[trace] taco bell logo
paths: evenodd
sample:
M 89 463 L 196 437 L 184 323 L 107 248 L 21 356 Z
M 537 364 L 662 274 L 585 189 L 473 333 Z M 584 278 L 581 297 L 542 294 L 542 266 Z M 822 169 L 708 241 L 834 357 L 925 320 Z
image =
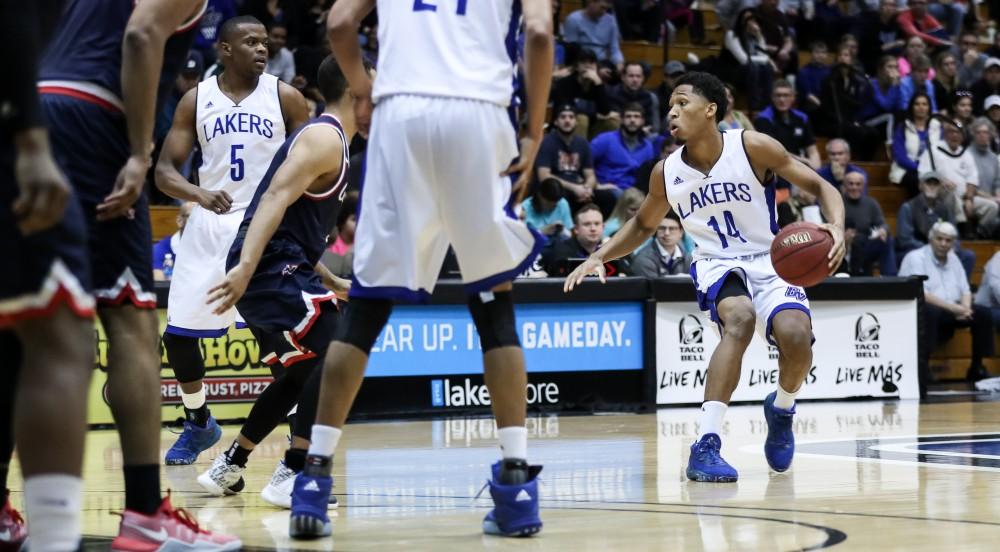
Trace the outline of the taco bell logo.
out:
M 698 361 L 704 361 L 704 355 L 703 338 L 704 328 L 699 318 L 695 315 L 688 314 L 682 317 L 679 323 L 680 360 L 685 362 Z
M 866 312 L 857 319 L 855 325 L 855 350 L 856 358 L 879 358 L 879 344 L 880 324 L 878 319 L 874 314 Z

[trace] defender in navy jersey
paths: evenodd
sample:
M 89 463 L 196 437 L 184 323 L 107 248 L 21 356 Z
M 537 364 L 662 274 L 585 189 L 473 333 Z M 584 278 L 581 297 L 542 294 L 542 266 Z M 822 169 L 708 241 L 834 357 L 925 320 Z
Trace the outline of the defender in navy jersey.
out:
M 50 125 L 54 152 L 80 200 L 88 236 L 93 289 L 102 323 L 110 342 L 108 362 L 109 398 L 121 439 L 125 485 L 125 506 L 119 533 L 110 546 L 115 550 L 157 550 L 165 547 L 188 550 L 223 550 L 240 548 L 239 539 L 207 532 L 192 532 L 184 516 L 173 509 L 168 498 L 161 500 L 159 481 L 160 415 L 158 323 L 151 265 L 151 235 L 147 199 L 142 191 L 151 160 L 153 122 L 162 100 L 185 60 L 207 0 L 71 0 L 65 10 L 55 38 L 41 63 L 38 85 L 43 113 Z
M 0 374 L 0 550 L 21 550 L 28 536 L 26 522 L 13 507 L 7 489 L 16 428 L 17 446 L 23 481 L 23 502 L 31 527 L 33 550 L 74 550 L 81 539 L 82 495 L 81 467 L 84 447 L 87 398 L 94 357 L 93 300 L 89 293 L 89 260 L 86 255 L 85 227 L 78 202 L 66 178 L 54 161 L 47 132 L 40 116 L 36 83 L 38 58 L 56 25 L 63 1 L 43 0 L 29 2 L 0 2 L 0 33 L 4 38 L 0 56 L 9 63 L 0 85 L 0 222 L 0 248 L 7 266 L 0 273 L 0 358 L 4 359 Z
M 698 245 L 690 272 L 696 284 L 698 304 L 718 325 L 722 338 L 709 363 L 698 440 L 692 445 L 686 477 L 701 482 L 733 482 L 739 473 L 721 458 L 721 433 L 725 411 L 740 378 L 742 358 L 756 328 L 779 352 L 779 379 L 777 389 L 765 398 L 764 413 L 769 429 L 764 449 L 770 468 L 781 473 L 789 468 L 794 454 L 793 414 L 796 396 L 812 365 L 812 335 L 808 300 L 803 289 L 789 284 L 776 275 L 769 258 L 770 244 L 778 230 L 774 201 L 775 174 L 819 197 L 825 219 L 832 222 L 822 226 L 833 238 L 829 267 L 832 274 L 844 257 L 844 204 L 839 192 L 810 168 L 794 158 L 775 140 L 756 131 L 718 131 L 717 124 L 726 112 L 727 98 L 723 83 L 708 73 L 685 74 L 677 83 L 670 100 L 669 123 L 671 134 L 685 144 L 652 171 L 648 194 L 637 215 L 566 279 L 565 290 L 570 291 L 588 274 L 595 273 L 604 281 L 604 262 L 627 255 L 647 239 L 670 209 L 676 211 L 686 232 L 694 237 Z
M 216 495 L 230 494 L 237 489 L 250 451 L 279 424 L 289 410 L 298 400 L 299 408 L 293 429 L 292 447 L 261 496 L 272 504 L 289 508 L 294 474 L 303 469 L 319 392 L 319 365 L 336 328 L 339 315 L 335 304 L 338 297 L 345 298 L 351 282 L 333 276 L 319 261 L 347 190 L 350 136 L 354 135 L 354 98 L 348 92 L 344 73 L 330 56 L 319 66 L 318 83 L 327 103 L 326 111 L 290 136 L 275 155 L 248 208 L 228 256 L 226 279 L 211 290 L 209 300 L 217 314 L 236 306 L 258 340 L 265 363 L 282 363 L 287 372 L 270 385 L 256 402 L 236 441 L 198 480 L 206 490 Z

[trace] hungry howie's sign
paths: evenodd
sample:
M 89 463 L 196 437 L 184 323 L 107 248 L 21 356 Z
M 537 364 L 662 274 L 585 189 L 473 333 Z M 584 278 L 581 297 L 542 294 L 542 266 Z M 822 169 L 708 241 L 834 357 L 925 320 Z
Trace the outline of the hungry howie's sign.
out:
M 822 301 L 811 301 L 812 322 L 815 341 L 813 348 L 813 364 L 808 371 L 799 397 L 805 399 L 860 397 L 884 397 L 919 398 L 918 351 L 912 337 L 917 335 L 917 306 L 915 301 L 866 301 L 862 303 Z M 658 404 L 688 404 L 703 402 L 709 361 L 720 340 L 715 324 L 691 302 L 660 302 L 656 309 L 656 375 Z M 776 388 L 779 373 L 777 348 L 766 343 L 758 331 L 744 355 L 740 382 L 731 399 L 735 401 L 761 401 Z

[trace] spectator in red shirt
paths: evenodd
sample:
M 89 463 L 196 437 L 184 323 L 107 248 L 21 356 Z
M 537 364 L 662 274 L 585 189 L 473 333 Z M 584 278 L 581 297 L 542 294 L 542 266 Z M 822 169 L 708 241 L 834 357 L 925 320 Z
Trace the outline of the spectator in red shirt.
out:
M 951 46 L 950 38 L 940 22 L 927 12 L 927 0 L 909 0 L 909 9 L 901 12 L 897 19 L 898 25 L 907 36 L 918 36 L 931 46 Z

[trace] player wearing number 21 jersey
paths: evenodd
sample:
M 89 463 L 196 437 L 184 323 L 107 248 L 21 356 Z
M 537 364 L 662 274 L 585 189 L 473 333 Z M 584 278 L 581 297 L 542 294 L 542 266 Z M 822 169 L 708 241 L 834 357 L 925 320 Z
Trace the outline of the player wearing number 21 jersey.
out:
M 652 172 L 648 194 L 636 217 L 627 222 L 618 233 L 567 278 L 565 287 L 568 292 L 591 272 L 604 278 L 603 263 L 628 254 L 644 242 L 671 208 L 681 220 L 683 228 L 698 243 L 691 269 L 699 305 L 718 326 L 722 338 L 709 363 L 698 440 L 692 445 L 687 472 L 688 479 L 705 482 L 734 482 L 739 473 L 720 456 L 723 417 L 740 378 L 742 358 L 756 328 L 779 352 L 779 379 L 777 389 L 766 397 L 763 407 L 769 432 L 763 449 L 770 468 L 781 473 L 790 467 L 794 451 L 793 419 L 795 399 L 812 364 L 812 338 L 809 306 L 805 291 L 778 278 L 769 260 L 770 245 L 777 231 L 774 180 L 775 174 L 819 197 L 825 219 L 832 222 L 822 227 L 834 237 L 829 266 L 832 273 L 844 256 L 843 233 L 844 207 L 838 191 L 807 166 L 793 159 L 777 141 L 757 132 L 740 130 L 720 132 L 716 125 L 727 109 L 726 91 L 720 80 L 710 74 L 695 72 L 680 78 L 671 96 L 668 117 L 671 134 L 684 144 Z

